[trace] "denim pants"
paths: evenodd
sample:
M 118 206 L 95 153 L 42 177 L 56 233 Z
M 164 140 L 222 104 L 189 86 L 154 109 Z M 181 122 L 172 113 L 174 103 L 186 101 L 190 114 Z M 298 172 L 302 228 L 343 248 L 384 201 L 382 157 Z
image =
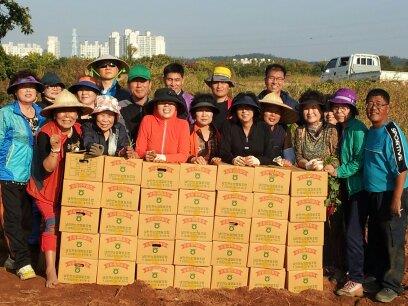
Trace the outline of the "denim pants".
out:
M 391 215 L 390 208 L 393 191 L 389 191 L 374 193 L 372 192 L 368 193 L 369 216 L 368 227 L 368 236 L 367 257 L 369 272 L 374 275 L 379 283 L 385 288 L 389 288 L 400 294 L 404 290 L 401 284 L 403 278 L 405 265 L 405 236 L 407 225 L 408 193 L 408 189 L 404 188 L 401 198 L 401 217 L 397 216 Z

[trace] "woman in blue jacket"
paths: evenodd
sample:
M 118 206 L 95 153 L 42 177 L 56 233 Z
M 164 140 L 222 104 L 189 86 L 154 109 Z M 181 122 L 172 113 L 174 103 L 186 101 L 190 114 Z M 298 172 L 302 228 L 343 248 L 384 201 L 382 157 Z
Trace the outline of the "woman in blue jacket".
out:
M 35 273 L 31 265 L 30 253 L 27 240 L 27 230 L 22 227 L 31 224 L 31 203 L 26 192 L 26 186 L 29 179 L 33 153 L 34 137 L 39 127 L 44 123 L 45 119 L 40 114 L 41 108 L 34 103 L 37 98 L 37 94 L 42 92 L 44 87 L 38 80 L 35 75 L 28 71 L 20 71 L 11 77 L 7 93 L 13 95 L 15 100 L 9 104 L 0 109 L 0 198 L 3 209 L 3 228 L 9 245 L 10 257 L 9 261 L 15 269 L 18 276 L 23 280 L 35 277 Z

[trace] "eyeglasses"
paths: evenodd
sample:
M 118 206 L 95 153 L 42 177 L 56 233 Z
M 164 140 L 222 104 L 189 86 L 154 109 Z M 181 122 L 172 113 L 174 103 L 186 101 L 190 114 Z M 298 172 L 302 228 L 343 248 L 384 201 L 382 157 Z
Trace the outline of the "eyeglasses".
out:
M 382 104 L 380 103 L 375 103 L 369 102 L 367 103 L 366 104 L 366 109 L 377 108 L 375 109 L 380 109 L 389 104 L 385 103 Z
M 113 68 L 118 66 L 114 63 L 112 62 L 109 63 L 105 63 L 98 66 L 99 69 L 104 68 L 110 67 Z

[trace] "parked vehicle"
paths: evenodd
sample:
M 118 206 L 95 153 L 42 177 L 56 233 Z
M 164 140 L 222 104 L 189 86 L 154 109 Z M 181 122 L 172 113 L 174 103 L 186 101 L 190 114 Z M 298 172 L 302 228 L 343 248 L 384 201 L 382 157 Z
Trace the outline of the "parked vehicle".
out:
M 381 70 L 380 56 L 372 54 L 352 54 L 348 56 L 334 58 L 329 61 L 325 67 L 323 72 L 321 75 L 321 80 L 324 81 L 355 80 L 376 80 L 397 81 L 408 82 L 408 72 L 387 71 Z

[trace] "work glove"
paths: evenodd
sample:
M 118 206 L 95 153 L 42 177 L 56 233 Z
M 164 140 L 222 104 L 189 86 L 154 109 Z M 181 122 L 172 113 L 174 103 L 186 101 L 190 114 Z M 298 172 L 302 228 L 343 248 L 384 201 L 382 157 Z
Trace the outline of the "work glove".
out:
M 322 161 L 318 159 L 313 159 L 309 161 L 305 164 L 306 170 L 319 171 L 321 171 L 323 168 L 323 161 Z
M 254 156 L 247 156 L 246 159 L 246 164 L 250 166 L 255 166 L 260 165 L 260 160 Z
M 235 157 L 232 161 L 233 165 L 240 166 L 245 166 L 246 164 L 245 158 L 241 157 L 242 156 L 239 156 Z
M 153 162 L 166 162 L 166 156 L 163 154 L 156 154 L 155 158 L 154 158 Z
M 98 156 L 102 156 L 104 152 L 104 146 L 100 144 L 94 143 L 93 143 L 90 148 L 89 151 L 89 155 L 96 157 Z

